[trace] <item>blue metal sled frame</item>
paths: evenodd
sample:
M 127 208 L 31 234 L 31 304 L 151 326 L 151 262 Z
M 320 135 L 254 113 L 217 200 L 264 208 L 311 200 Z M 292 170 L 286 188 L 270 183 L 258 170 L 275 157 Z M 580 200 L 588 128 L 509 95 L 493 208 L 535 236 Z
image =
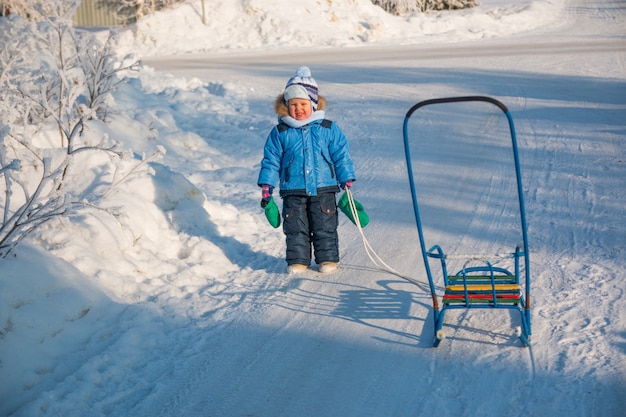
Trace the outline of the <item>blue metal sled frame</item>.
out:
M 403 130 L 405 152 L 414 210 L 422 254 L 432 296 L 435 326 L 434 347 L 437 347 L 444 337 L 442 329 L 445 313 L 448 309 L 486 308 L 493 309 L 511 309 L 519 311 L 522 325 L 518 330 L 518 334 L 524 346 L 530 346 L 531 329 L 530 270 L 527 229 L 521 174 L 517 142 L 513 120 L 506 106 L 494 98 L 482 96 L 467 96 L 425 100 L 414 105 L 405 116 Z M 448 275 L 446 263 L 447 256 L 439 245 L 426 249 L 415 186 L 409 140 L 408 125 L 410 117 L 420 108 L 430 105 L 458 102 L 486 102 L 497 106 L 505 115 L 508 121 L 513 149 L 523 244 L 517 247 L 509 256 L 514 259 L 514 273 L 502 268 L 495 267 L 485 259 L 480 266 L 470 266 L 470 260 L 454 275 Z M 429 261 L 431 259 L 438 259 L 441 264 L 445 286 L 445 291 L 440 308 Z M 523 260 L 524 286 L 521 285 L 520 270 L 520 261 Z

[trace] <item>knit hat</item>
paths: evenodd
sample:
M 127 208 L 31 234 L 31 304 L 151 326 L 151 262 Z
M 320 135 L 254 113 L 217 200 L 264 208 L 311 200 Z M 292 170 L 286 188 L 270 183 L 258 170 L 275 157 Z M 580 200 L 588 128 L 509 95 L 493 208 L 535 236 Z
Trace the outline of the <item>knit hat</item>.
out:
M 312 78 L 310 69 L 305 66 L 301 66 L 297 70 L 294 76 L 287 82 L 284 94 L 285 103 L 290 99 L 297 98 L 309 99 L 312 105 L 313 111 L 316 111 L 318 103 L 318 86 L 315 80 Z

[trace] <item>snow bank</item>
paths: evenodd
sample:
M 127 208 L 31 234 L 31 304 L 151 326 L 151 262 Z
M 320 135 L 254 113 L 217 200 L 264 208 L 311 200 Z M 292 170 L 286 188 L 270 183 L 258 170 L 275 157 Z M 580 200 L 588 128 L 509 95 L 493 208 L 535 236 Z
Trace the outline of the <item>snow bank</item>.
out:
M 296 6 L 291 0 L 277 0 L 269 2 L 263 0 L 227 1 L 205 0 L 207 25 L 202 25 L 201 1 L 196 0 L 144 18 L 126 30 L 122 31 L 118 49 L 121 54 L 135 53 L 142 57 L 200 52 L 222 52 L 245 49 L 281 49 L 347 47 L 371 44 L 410 44 L 426 42 L 457 42 L 462 40 L 490 38 L 524 32 L 548 25 L 555 20 L 562 7 L 562 0 L 549 2 L 527 0 L 503 2 L 496 0 L 483 0 L 478 7 L 450 12 L 436 12 L 395 17 L 367 0 L 299 0 Z

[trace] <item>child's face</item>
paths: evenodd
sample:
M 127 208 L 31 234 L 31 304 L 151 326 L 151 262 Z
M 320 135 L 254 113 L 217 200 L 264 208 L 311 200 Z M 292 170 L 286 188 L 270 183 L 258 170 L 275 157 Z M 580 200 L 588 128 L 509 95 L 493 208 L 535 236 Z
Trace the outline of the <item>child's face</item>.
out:
M 289 115 L 297 120 L 303 120 L 308 118 L 312 114 L 312 110 L 311 101 L 306 99 L 294 98 L 296 99 L 290 99 L 288 103 Z

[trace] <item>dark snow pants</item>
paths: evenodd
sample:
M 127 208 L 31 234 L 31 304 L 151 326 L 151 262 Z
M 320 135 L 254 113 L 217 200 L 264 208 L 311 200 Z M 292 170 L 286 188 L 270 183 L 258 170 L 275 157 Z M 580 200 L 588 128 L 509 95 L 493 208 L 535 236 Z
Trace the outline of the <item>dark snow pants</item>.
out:
M 324 262 L 338 262 L 339 258 L 337 226 L 338 228 L 338 215 L 335 192 L 326 192 L 313 197 L 289 195 L 283 197 L 283 230 L 286 237 L 286 260 L 288 265 L 297 264 L 309 265 L 311 261 L 311 245 L 313 248 L 316 264 Z

